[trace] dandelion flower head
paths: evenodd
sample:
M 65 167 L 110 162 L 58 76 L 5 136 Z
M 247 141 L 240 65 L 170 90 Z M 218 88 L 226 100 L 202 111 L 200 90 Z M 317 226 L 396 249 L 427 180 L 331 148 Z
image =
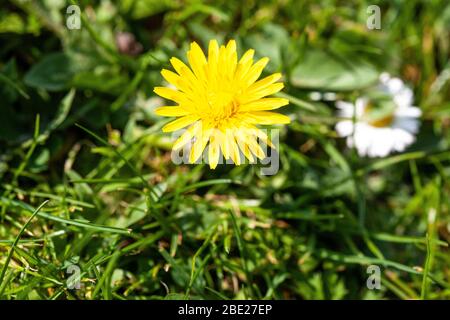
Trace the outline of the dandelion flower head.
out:
M 288 104 L 287 98 L 269 97 L 283 89 L 283 83 L 277 81 L 283 77 L 279 72 L 258 80 L 269 60 L 264 58 L 254 62 L 254 50 L 250 49 L 238 60 L 235 40 L 231 40 L 225 45 L 219 46 L 216 40 L 210 40 L 207 58 L 197 42 L 191 43 L 187 56 L 189 67 L 180 60 L 174 57 L 170 60 L 175 72 L 163 68 L 161 73 L 165 80 L 175 88 L 155 87 L 154 92 L 163 98 L 173 101 L 177 105 L 159 107 L 154 111 L 157 115 L 177 118 L 163 127 L 163 132 L 172 132 L 182 129 L 187 129 L 175 142 L 173 146 L 174 150 L 180 149 L 188 143 L 192 143 L 189 158 L 189 163 L 196 163 L 208 144 L 208 159 L 210 167 L 214 169 L 218 165 L 220 153 L 226 160 L 230 159 L 237 165 L 241 164 L 240 151 L 252 163 L 256 157 L 262 160 L 266 155 L 258 143 L 258 139 L 267 145 L 272 146 L 269 136 L 256 125 L 286 124 L 290 122 L 290 117 L 271 111 Z

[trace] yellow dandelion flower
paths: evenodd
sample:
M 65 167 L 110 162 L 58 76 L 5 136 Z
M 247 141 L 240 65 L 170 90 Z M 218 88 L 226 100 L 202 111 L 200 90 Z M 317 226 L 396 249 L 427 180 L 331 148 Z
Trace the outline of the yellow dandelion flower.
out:
M 219 162 L 220 150 L 226 160 L 230 159 L 237 165 L 241 164 L 240 150 L 250 162 L 254 162 L 254 155 L 261 160 L 266 156 L 257 141 L 257 138 L 272 147 L 271 141 L 263 131 L 256 127 L 257 124 L 285 124 L 290 122 L 289 117 L 270 111 L 288 104 L 288 100 L 283 98 L 267 97 L 280 91 L 283 87 L 283 83 L 277 82 L 281 77 L 280 72 L 258 80 L 269 59 L 264 57 L 253 64 L 254 49 L 250 49 L 238 60 L 235 40 L 230 40 L 226 46 L 219 46 L 216 40 L 211 40 L 209 44 L 208 57 L 206 58 L 202 50 L 196 42 L 191 43 L 190 49 L 187 53 L 190 68 L 180 60 L 174 57 L 170 61 L 176 72 L 164 69 L 160 72 L 164 78 L 177 89 L 162 87 L 155 87 L 154 92 L 163 98 L 174 101 L 178 105 L 160 107 L 155 110 L 157 115 L 178 118 L 163 127 L 163 132 L 172 132 L 184 128 L 188 128 L 174 143 L 173 149 L 176 150 L 193 141 L 188 162 L 193 163 L 198 160 L 209 143 L 208 157 L 210 168 L 214 169 Z

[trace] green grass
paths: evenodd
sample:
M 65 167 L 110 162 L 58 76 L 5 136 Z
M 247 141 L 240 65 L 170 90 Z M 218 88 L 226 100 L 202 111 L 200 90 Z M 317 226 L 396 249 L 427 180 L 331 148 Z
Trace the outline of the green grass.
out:
M 0 299 L 450 299 L 450 199 L 450 52 L 449 37 L 450 7 L 446 1 L 246 1 L 142 1 L 144 7 L 133 8 L 131 1 L 68 1 L 59 6 L 57 1 L 9 1 L 0 8 L 0 179 Z M 151 92 L 163 82 L 159 70 L 169 67 L 169 57 L 183 58 L 190 41 L 197 40 L 204 49 L 210 38 L 237 40 L 239 51 L 254 47 L 257 55 L 270 57 L 267 73 L 282 71 L 286 88 L 279 96 L 290 99 L 290 106 L 281 110 L 295 121 L 280 129 L 280 170 L 275 176 L 262 176 L 258 165 L 221 165 L 214 171 L 206 165 L 175 165 L 170 159 L 171 137 L 160 130 L 167 120 L 155 115 L 152 110 L 164 103 Z M 354 100 L 373 84 L 370 79 L 384 70 L 401 77 L 414 89 L 415 103 L 424 113 L 417 142 L 404 152 L 381 159 L 360 158 L 335 134 L 335 103 L 328 101 L 310 101 L 312 91 L 335 92 L 339 99 Z M 144 49 L 135 57 L 118 51 L 113 36 L 120 31 L 131 31 Z M 65 10 L 69 2 L 81 5 L 81 30 L 67 30 Z M 379 4 L 382 11 L 382 30 L 366 30 L 367 5 Z M 366 287 L 368 265 L 381 267 L 381 290 L 371 290 Z M 70 265 L 80 268 L 81 289 L 69 289 Z M 329 81 L 340 75 L 347 75 L 346 81 Z

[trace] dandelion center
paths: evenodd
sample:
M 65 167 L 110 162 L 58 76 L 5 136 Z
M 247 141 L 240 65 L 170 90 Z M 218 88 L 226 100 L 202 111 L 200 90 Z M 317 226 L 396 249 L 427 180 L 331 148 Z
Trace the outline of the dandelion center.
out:
M 205 114 L 201 115 L 202 119 L 210 122 L 213 128 L 220 128 L 228 124 L 229 120 L 235 118 L 239 110 L 239 103 L 232 93 L 224 92 L 220 92 L 218 93 L 211 93 L 208 101 L 209 109 Z

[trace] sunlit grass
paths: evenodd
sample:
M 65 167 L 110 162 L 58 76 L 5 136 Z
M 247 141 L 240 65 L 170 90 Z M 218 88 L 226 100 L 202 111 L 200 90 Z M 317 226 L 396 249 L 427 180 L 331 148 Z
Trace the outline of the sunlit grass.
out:
M 197 4 L 145 0 L 146 6 L 133 9 L 125 0 L 121 6 L 105 1 L 83 1 L 80 31 L 65 28 L 65 9 L 35 2 L 10 1 L 0 9 L 0 15 L 18 24 L 0 24 L 0 105 L 0 299 L 449 299 L 450 183 L 449 23 L 450 10 L 446 1 L 423 2 L 403 1 L 397 6 L 381 0 L 382 30 L 366 30 L 366 9 L 370 2 L 356 1 L 344 5 L 337 1 L 266 1 L 262 3 L 231 1 Z M 290 105 L 279 109 L 293 121 L 280 128 L 280 170 L 273 176 L 261 175 L 261 165 L 222 165 L 211 171 L 207 164 L 173 164 L 170 154 L 173 140 L 160 129 L 168 122 L 153 111 L 165 103 L 152 92 L 163 81 L 159 70 L 169 67 L 170 56 L 182 57 L 191 42 L 196 40 L 204 49 L 213 37 L 223 43 L 233 38 L 242 52 L 253 47 L 258 57 L 268 56 L 267 75 L 281 71 L 286 88 L 276 96 L 290 100 Z M 334 92 L 337 100 L 354 101 L 385 71 L 402 78 L 414 91 L 415 103 L 424 112 L 416 142 L 404 152 L 373 159 L 360 157 L 333 130 L 338 120 L 334 101 L 309 99 L 312 93 Z M 143 50 L 135 55 L 117 50 L 114 36 L 120 31 L 132 32 Z M 381 268 L 381 290 L 370 290 L 366 284 L 370 264 Z M 70 289 L 71 266 L 79 267 L 81 289 Z

